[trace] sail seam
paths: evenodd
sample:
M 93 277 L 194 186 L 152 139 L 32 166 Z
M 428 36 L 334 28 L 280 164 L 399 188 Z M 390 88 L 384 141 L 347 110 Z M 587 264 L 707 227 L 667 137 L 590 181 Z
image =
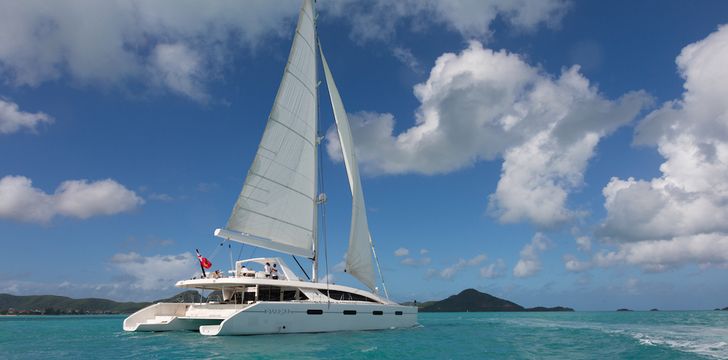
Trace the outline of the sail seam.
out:
M 288 107 L 282 104 L 277 104 L 279 109 L 284 110 L 288 113 L 292 115 L 293 118 L 297 120 L 297 122 L 302 122 L 307 129 L 311 129 L 312 127 L 309 123 L 302 119 L 302 117 L 298 114 Z M 272 112 L 270 116 L 269 114 L 269 118 L 272 118 L 277 119 L 273 114 Z
M 271 162 L 276 164 L 283 168 L 284 168 L 290 171 L 295 174 L 299 175 L 305 179 L 311 181 L 312 183 L 312 181 L 309 177 L 293 168 L 291 168 L 279 162 L 273 158 L 269 158 L 264 155 L 259 154 L 259 156 L 270 161 Z
M 296 30 L 296 34 L 305 42 L 310 50 L 315 53 L 315 51 L 311 45 L 305 38 L 302 33 L 298 30 Z
M 299 82 L 312 96 L 315 96 L 314 92 L 308 87 L 304 81 L 300 79 L 297 75 L 290 70 L 288 66 L 286 68 L 286 72 L 289 74 Z
M 257 202 L 264 205 L 268 205 L 268 202 L 264 201 L 251 197 L 253 196 L 242 195 L 242 194 L 238 197 L 240 198 Z
M 273 117 L 274 116 L 269 116 L 269 120 L 279 124 L 287 129 L 291 132 L 297 135 L 305 141 L 310 145 L 313 146 L 313 143 L 304 135 L 294 130 L 294 129 Z M 277 151 L 273 151 L 269 149 L 265 149 L 267 150 L 277 154 Z
M 280 186 L 290 190 L 312 201 L 314 200 L 314 198 L 309 196 L 306 194 L 300 191 L 285 184 L 281 183 L 254 171 L 251 171 L 250 174 L 257 176 L 261 178 L 269 181 Z
M 246 208 L 239 207 L 241 208 L 238 209 L 245 211 L 265 217 L 276 221 L 282 223 L 301 229 L 310 232 L 313 230 L 300 225 L 285 221 L 271 216 L 266 214 L 262 213 Z

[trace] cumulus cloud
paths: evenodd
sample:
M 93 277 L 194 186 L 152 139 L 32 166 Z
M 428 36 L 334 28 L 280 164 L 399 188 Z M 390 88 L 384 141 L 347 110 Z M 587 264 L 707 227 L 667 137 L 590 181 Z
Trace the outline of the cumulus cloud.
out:
M 53 194 L 49 194 L 38 188 L 33 187 L 31 179 L 21 176 L 5 176 L 0 181 L 0 217 L 29 222 L 46 222 L 59 215 L 84 219 L 99 215 L 111 215 L 131 210 L 144 203 L 144 200 L 135 193 L 112 179 L 90 182 L 86 180 L 68 180 L 60 184 Z
M 401 248 L 395 251 L 395 256 L 405 257 L 400 261 L 401 264 L 411 266 L 420 266 L 427 265 L 431 263 L 431 257 L 426 256 L 429 251 L 426 249 L 419 249 L 419 256 L 411 253 L 407 248 Z
M 437 277 L 448 280 L 453 278 L 456 274 L 462 270 L 467 267 L 472 267 L 477 266 L 487 259 L 487 256 L 484 254 L 480 254 L 470 259 L 460 259 L 454 264 L 445 268 L 440 270 L 434 269 L 428 269 L 428 277 Z
M 202 60 L 201 55 L 184 44 L 177 43 L 175 44 L 158 44 L 153 51 L 150 71 L 160 84 L 165 87 L 178 94 L 203 102 L 207 100 L 208 96 L 205 91 L 203 85 L 205 73 L 202 67 Z
M 418 258 L 412 257 L 407 257 L 403 259 L 402 259 L 400 263 L 404 265 L 413 266 L 418 266 L 427 265 L 431 263 L 431 258 L 429 257 L 422 257 Z
M 206 3 L 195 1 L 150 1 L 134 0 L 106 3 L 84 0 L 56 2 L 30 0 L 3 3 L 3 9 L 0 13 L 0 77 L 13 84 L 35 86 L 45 82 L 65 78 L 81 84 L 93 84 L 106 87 L 140 83 L 150 87 L 165 90 L 200 101 L 207 100 L 204 84 L 224 66 L 233 52 L 256 47 L 261 42 L 272 37 L 289 36 L 300 5 L 296 0 L 278 1 L 252 0 L 243 2 L 228 0 Z M 412 30 L 425 29 L 424 23 L 440 23 L 466 37 L 489 35 L 491 22 L 499 16 L 517 29 L 531 29 L 541 24 L 557 24 L 568 7 L 565 0 L 551 0 L 535 2 L 511 1 L 454 1 L 448 2 L 411 0 L 395 2 L 379 0 L 374 2 L 337 1 L 321 2 L 320 9 L 330 18 L 344 17 L 351 26 L 352 37 L 363 41 L 390 38 L 400 22 L 409 22 Z M 413 66 L 415 59 L 401 51 L 398 56 Z
M 576 240 L 577 248 L 581 251 L 586 252 L 590 252 L 591 250 L 591 238 L 587 236 L 580 236 L 576 238 Z
M 266 37 L 287 36 L 300 6 L 300 1 L 218 1 L 211 3 L 192 1 L 148 1 L 134 0 L 115 2 L 101 2 L 82 0 L 51 2 L 30 0 L 3 3 L 3 9 L 0 13 L 0 75 L 13 84 L 34 86 L 44 82 L 66 77 L 81 84 L 120 85 L 130 81 L 157 85 L 178 94 L 199 100 L 203 90 L 200 84 L 214 73 L 214 69 L 224 64 L 225 58 L 231 51 L 254 46 Z
M 497 259 L 494 263 L 488 264 L 487 266 L 480 268 L 480 276 L 484 278 L 496 278 L 504 275 L 504 271 L 506 267 L 505 262 L 501 259 Z
M 395 249 L 394 255 L 398 257 L 405 256 L 409 255 L 409 250 L 406 248 L 401 247 L 396 250 Z
M 344 17 L 352 24 L 351 37 L 358 41 L 390 40 L 396 33 L 397 29 L 409 25 L 410 30 L 419 31 L 426 29 L 424 24 L 434 22 L 445 26 L 467 38 L 476 37 L 488 37 L 491 33 L 490 25 L 498 16 L 516 29 L 531 30 L 542 24 L 552 26 L 557 24 L 569 8 L 568 2 L 564 0 L 526 1 L 468 0 L 439 1 L 435 0 L 412 0 L 394 1 L 380 0 L 364 2 L 351 1 L 335 1 L 324 3 L 323 9 L 330 15 Z
M 513 270 L 513 274 L 517 277 L 526 277 L 533 276 L 541 270 L 541 265 L 540 254 L 547 249 L 549 245 L 549 241 L 547 237 L 541 233 L 536 233 L 529 244 L 524 246 L 520 253 L 520 258 Z
M 161 290 L 173 287 L 176 282 L 189 277 L 195 272 L 196 258 L 192 253 L 187 252 L 176 255 L 165 255 L 143 256 L 135 252 L 117 253 L 111 259 L 112 266 L 116 268 L 121 274 L 125 276 L 130 287 L 145 290 Z
M 573 255 L 569 254 L 565 254 L 563 258 L 565 269 L 571 272 L 582 272 L 587 270 L 591 268 L 592 264 L 588 261 L 582 261 L 577 258 Z
M 26 129 L 32 132 L 36 131 L 37 127 L 44 123 L 48 124 L 53 122 L 53 118 L 50 116 L 42 112 L 33 113 L 21 111 L 16 103 L 0 98 L 0 134 L 10 134 L 21 130 Z
M 612 178 L 603 190 L 607 215 L 597 234 L 619 247 L 616 251 L 600 253 L 595 259 L 599 264 L 629 263 L 643 266 L 649 270 L 660 270 L 688 263 L 728 262 L 725 246 L 728 242 L 728 142 L 728 104 L 725 100 L 728 88 L 728 26 L 723 26 L 704 39 L 683 48 L 676 61 L 680 74 L 685 81 L 682 97 L 665 103 L 642 120 L 636 129 L 635 143 L 645 145 L 655 145 L 665 160 L 660 166 L 661 176 L 650 180 Z
M 517 54 L 484 48 L 479 42 L 473 41 L 459 54 L 445 53 L 438 58 L 427 81 L 415 86 L 414 93 L 421 103 L 415 114 L 415 125 L 398 134 L 394 134 L 395 120 L 391 114 L 361 112 L 350 114 L 352 130 L 359 151 L 357 155 L 362 169 L 369 174 L 389 174 L 410 173 L 435 174 L 451 172 L 469 166 L 481 160 L 504 159 L 500 181 L 495 192 L 489 198 L 489 212 L 503 222 L 531 221 L 547 228 L 564 222 L 579 214 L 567 208 L 566 203 L 569 192 L 581 186 L 586 165 L 600 139 L 631 120 L 651 99 L 642 92 L 631 92 L 616 100 L 605 99 L 579 72 L 578 66 L 566 69 L 556 78 L 528 64 Z M 342 159 L 336 132 L 333 128 L 328 133 L 327 151 L 333 159 Z

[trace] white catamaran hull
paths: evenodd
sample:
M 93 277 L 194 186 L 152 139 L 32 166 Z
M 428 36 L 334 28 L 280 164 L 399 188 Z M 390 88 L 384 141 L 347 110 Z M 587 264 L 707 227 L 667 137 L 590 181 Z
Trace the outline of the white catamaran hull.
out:
M 308 333 L 350 330 L 374 330 L 412 327 L 417 325 L 417 308 L 395 305 L 352 303 L 348 304 L 338 303 L 312 303 L 308 302 L 292 303 L 260 302 L 248 306 L 240 305 L 236 307 L 229 305 L 181 303 L 159 303 L 141 310 L 124 320 L 124 331 L 176 331 L 183 330 L 198 331 L 203 335 L 245 335 L 287 333 Z

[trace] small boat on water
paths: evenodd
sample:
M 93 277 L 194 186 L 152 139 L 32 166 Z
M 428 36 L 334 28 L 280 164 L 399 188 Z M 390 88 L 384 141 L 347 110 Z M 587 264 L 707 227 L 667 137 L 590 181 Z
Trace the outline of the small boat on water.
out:
M 388 299 L 368 225 L 365 205 L 351 131 L 345 110 L 317 37 L 315 5 L 311 0 L 303 0 L 288 61 L 263 135 L 254 160 L 226 226 L 215 230 L 215 236 L 289 255 L 298 263 L 297 256 L 313 260 L 311 279 L 302 279 L 280 257 L 260 258 L 237 261 L 229 273 L 176 282 L 178 288 L 219 291 L 219 300 L 196 303 L 158 303 L 142 309 L 126 318 L 123 324 L 124 331 L 159 331 L 192 330 L 204 335 L 237 335 L 320 332 L 351 330 L 372 330 L 409 327 L 417 325 L 417 307 L 402 306 Z M 366 286 L 368 290 L 334 284 L 318 275 L 320 211 L 327 197 L 319 191 L 318 149 L 321 138 L 318 129 L 318 55 L 320 55 L 352 195 L 352 216 L 345 271 Z M 380 276 L 378 281 L 375 276 L 375 264 Z M 384 291 L 380 296 L 378 283 Z M 274 264 L 277 271 L 270 271 Z

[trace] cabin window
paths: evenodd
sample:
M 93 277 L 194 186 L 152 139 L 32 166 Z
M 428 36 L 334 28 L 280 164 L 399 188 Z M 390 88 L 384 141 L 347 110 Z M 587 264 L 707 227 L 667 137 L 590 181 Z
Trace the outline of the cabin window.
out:
M 324 295 L 329 297 L 334 300 L 355 301 L 378 302 L 375 300 L 361 295 L 343 291 L 333 290 L 319 290 L 320 293 Z
M 307 300 L 308 299 L 305 294 L 301 292 L 298 290 L 286 290 L 284 291 L 283 292 L 283 301 L 303 300 Z
M 243 303 L 246 303 L 244 304 L 255 302 L 255 291 L 247 291 L 243 293 Z M 255 289 L 250 289 L 253 290 Z
M 272 286 L 258 286 L 258 301 L 281 301 L 281 288 Z
M 319 309 L 309 309 L 308 311 L 307 309 L 307 314 L 310 315 L 321 315 L 323 314 L 323 310 Z
M 383 311 L 376 311 L 376 310 L 371 313 L 374 315 L 383 315 Z
M 395 311 L 395 315 L 403 315 L 403 312 L 401 311 Z
M 344 310 L 343 313 L 345 315 L 356 315 L 357 313 L 357 311 L 353 310 Z

